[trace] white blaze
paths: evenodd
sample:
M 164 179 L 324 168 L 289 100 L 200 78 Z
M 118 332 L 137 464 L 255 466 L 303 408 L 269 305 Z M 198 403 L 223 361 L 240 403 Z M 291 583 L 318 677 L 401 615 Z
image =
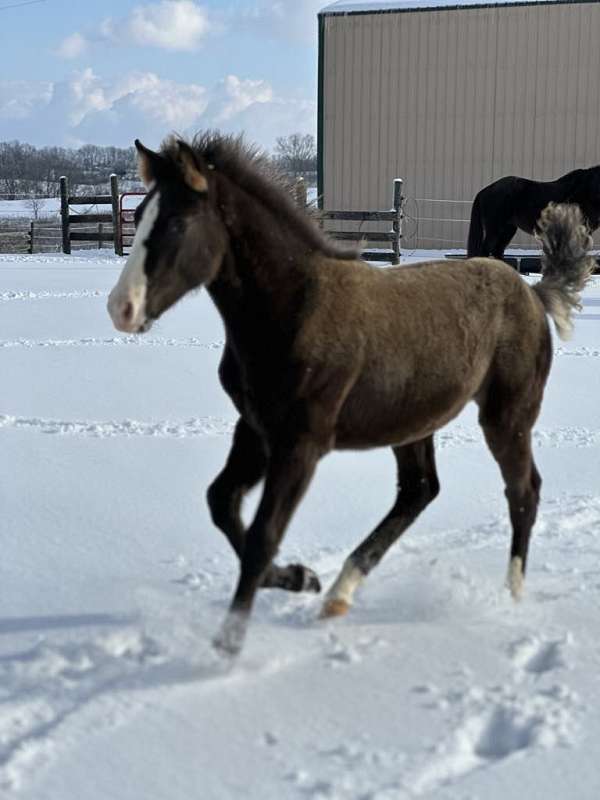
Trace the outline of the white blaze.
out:
M 144 269 L 147 253 L 146 242 L 151 233 L 159 211 L 160 196 L 158 191 L 147 203 L 136 231 L 131 251 L 118 281 L 110 294 L 108 301 L 108 310 L 116 328 L 126 332 L 137 332 L 147 322 L 145 306 L 146 302 L 147 280 Z

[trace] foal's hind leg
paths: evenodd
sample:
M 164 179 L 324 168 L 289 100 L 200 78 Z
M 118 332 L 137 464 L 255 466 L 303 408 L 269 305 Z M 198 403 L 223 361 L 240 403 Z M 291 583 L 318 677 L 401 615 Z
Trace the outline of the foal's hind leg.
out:
M 226 536 L 237 555 L 241 560 L 245 547 L 246 533 L 241 517 L 241 507 L 244 496 L 264 477 L 267 468 L 268 458 L 265 446 L 258 434 L 241 418 L 237 424 L 231 449 L 225 467 L 208 489 L 207 499 L 213 522 Z M 290 591 L 320 591 L 319 579 L 313 571 L 300 564 L 293 564 L 282 567 L 273 564 L 269 569 L 262 583 L 262 588 L 278 588 Z
M 424 509 L 439 493 L 439 483 L 436 471 L 432 436 L 418 442 L 401 447 L 394 447 L 393 451 L 397 461 L 398 473 L 398 493 L 396 501 L 389 513 L 372 532 L 347 559 L 340 574 L 329 591 L 322 610 L 322 617 L 338 616 L 346 613 L 351 605 L 355 590 L 365 577 L 379 562 L 387 550 L 404 532 Z
M 516 600 L 521 599 L 531 531 L 536 519 L 541 487 L 541 478 L 533 460 L 531 449 L 531 429 L 529 425 L 494 426 L 482 421 L 482 425 L 488 445 L 500 468 L 505 484 L 505 493 L 508 503 L 513 533 L 507 582 L 512 596 Z

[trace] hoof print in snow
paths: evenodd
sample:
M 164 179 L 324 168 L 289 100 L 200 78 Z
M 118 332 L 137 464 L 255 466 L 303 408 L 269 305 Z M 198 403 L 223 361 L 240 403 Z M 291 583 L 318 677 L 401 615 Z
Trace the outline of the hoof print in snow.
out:
M 510 648 L 511 659 L 516 668 L 525 672 L 535 675 L 542 675 L 551 671 L 568 667 L 564 651 L 571 640 L 568 636 L 561 640 L 549 641 L 544 642 L 534 636 L 529 636 L 512 644 Z
M 509 686 L 486 689 L 477 686 L 467 692 L 450 697 L 450 705 L 459 706 L 459 719 L 452 723 L 452 733 L 440 740 L 431 758 L 412 775 L 409 781 L 411 791 L 418 795 L 432 792 L 442 786 L 453 783 L 473 771 L 485 768 L 520 753 L 568 745 L 572 741 L 574 696 L 566 688 L 547 691 L 515 693 Z
M 53 734 L 56 728 L 92 701 L 108 693 L 141 685 L 144 676 L 164 668 L 168 670 L 164 654 L 158 644 L 139 630 L 125 628 L 77 642 L 49 644 L 42 642 L 25 651 L 0 659 L 0 684 L 2 688 L 4 710 L 0 720 L 0 790 L 18 790 L 34 768 L 47 761 L 54 746 Z M 116 725 L 128 702 L 122 698 L 113 700 L 104 711 L 103 724 Z
M 342 665 L 355 663 L 361 661 L 361 656 L 356 648 L 343 642 L 337 635 L 331 634 L 328 638 L 328 643 L 325 657 L 330 666 L 334 667 L 338 667 Z
M 385 647 L 387 643 L 382 639 L 378 637 L 361 638 L 349 644 L 344 643 L 338 636 L 332 633 L 328 638 L 325 656 L 327 660 L 332 666 L 336 666 L 360 662 L 377 648 Z

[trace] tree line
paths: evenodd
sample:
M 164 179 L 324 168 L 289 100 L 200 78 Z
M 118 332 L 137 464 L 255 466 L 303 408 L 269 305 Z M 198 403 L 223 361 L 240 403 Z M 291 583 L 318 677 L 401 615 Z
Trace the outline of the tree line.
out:
M 0 198 L 7 200 L 34 195 L 53 197 L 59 196 L 59 179 L 63 174 L 68 177 L 71 190 L 74 194 L 92 187 L 97 191 L 108 187 L 110 175 L 115 172 L 120 179 L 135 182 L 137 178 L 135 149 L 110 146 L 85 145 L 77 149 L 58 147 L 46 147 L 38 148 L 18 141 L 0 142 Z M 277 138 L 273 159 L 276 166 L 292 178 L 304 177 L 310 185 L 316 181 L 316 149 L 314 137 L 310 135 L 293 134 Z
M 37 194 L 47 197 L 54 197 L 59 195 L 59 180 L 62 175 L 67 175 L 73 191 L 82 186 L 96 186 L 108 184 L 111 172 L 121 176 L 134 175 L 136 167 L 134 148 L 103 147 L 92 145 L 86 145 L 76 149 L 57 147 L 49 147 L 37 148 L 31 145 L 17 141 L 0 143 L 0 194 L 3 199 L 14 199 L 24 195 Z

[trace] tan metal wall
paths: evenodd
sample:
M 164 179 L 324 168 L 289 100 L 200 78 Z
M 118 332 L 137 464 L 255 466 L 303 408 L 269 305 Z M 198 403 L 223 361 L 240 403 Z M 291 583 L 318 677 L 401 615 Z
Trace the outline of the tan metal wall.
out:
M 468 224 L 438 221 L 469 219 L 470 204 L 429 202 L 433 200 L 471 200 L 481 187 L 509 173 L 542 180 L 554 179 L 569 170 L 600 163 L 600 2 L 571 4 L 449 9 L 324 17 L 323 146 L 324 208 L 329 209 L 376 209 L 390 206 L 393 177 L 403 177 L 408 200 L 404 247 L 448 248 L 465 246 Z M 533 244 L 530 238 L 521 234 L 514 244 Z

